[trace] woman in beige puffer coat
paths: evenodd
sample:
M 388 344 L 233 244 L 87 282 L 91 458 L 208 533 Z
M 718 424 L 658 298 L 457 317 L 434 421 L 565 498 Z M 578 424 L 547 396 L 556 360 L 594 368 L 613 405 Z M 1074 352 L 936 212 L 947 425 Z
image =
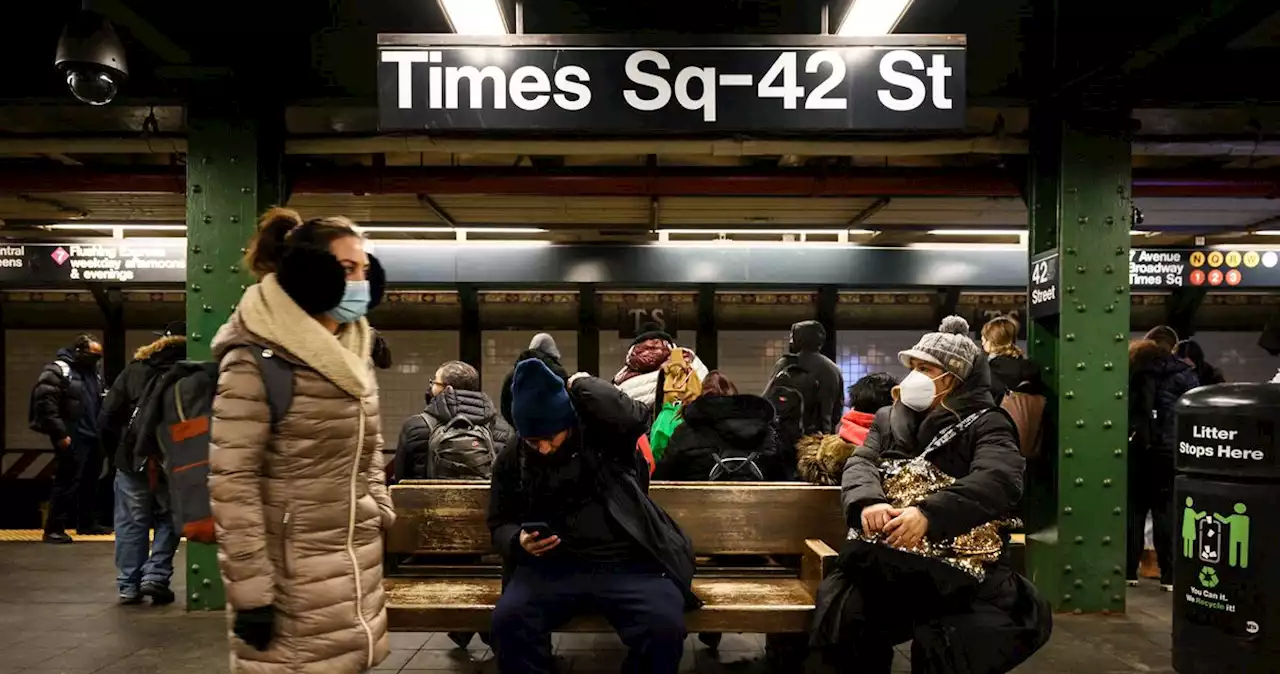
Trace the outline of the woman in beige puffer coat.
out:
M 372 336 L 363 315 L 369 304 L 368 259 L 350 221 L 336 217 L 302 223 L 295 212 L 275 208 L 266 215 L 247 259 L 261 280 L 246 291 L 230 321 L 220 329 L 211 346 L 221 364 L 212 425 L 210 493 L 228 602 L 234 613 L 231 642 L 233 672 L 247 674 L 308 673 L 338 674 L 362 672 L 378 664 L 389 652 L 382 580 L 382 533 L 395 519 L 384 479 L 378 398 L 371 360 Z M 262 349 L 264 356 L 284 359 L 293 366 L 293 395 L 291 405 L 273 430 L 264 384 L 252 349 Z

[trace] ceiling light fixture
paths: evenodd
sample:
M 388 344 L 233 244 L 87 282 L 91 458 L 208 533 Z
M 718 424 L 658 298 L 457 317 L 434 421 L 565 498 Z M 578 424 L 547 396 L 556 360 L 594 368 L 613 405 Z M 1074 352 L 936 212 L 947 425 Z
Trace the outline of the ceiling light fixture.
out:
M 534 234 L 547 233 L 548 230 L 541 228 L 501 227 L 456 228 L 446 227 L 385 226 L 372 225 L 360 227 L 361 231 L 368 233 L 455 233 L 460 231 L 469 233 L 518 234 Z
M 135 231 L 186 231 L 186 225 L 178 224 L 111 224 L 103 223 L 99 224 L 83 223 L 60 223 L 42 226 L 46 230 L 79 231 L 105 231 L 112 230 Z
M 1021 236 L 1026 234 L 1025 230 L 999 229 L 934 229 L 926 231 L 928 235 L 952 236 Z
M 839 26 L 836 34 L 843 37 L 888 35 L 893 31 L 912 3 L 912 0 L 854 0 Z
M 836 235 L 840 234 L 859 235 L 867 235 L 874 234 L 875 230 L 856 229 L 743 229 L 701 228 L 703 229 L 658 229 L 657 233 L 661 234 L 690 235 L 698 235 L 703 234 L 715 236 L 721 234 L 756 234 L 764 236 L 775 236 L 792 234 L 799 235 Z
M 453 31 L 460 35 L 505 35 L 508 31 L 498 0 L 439 0 Z

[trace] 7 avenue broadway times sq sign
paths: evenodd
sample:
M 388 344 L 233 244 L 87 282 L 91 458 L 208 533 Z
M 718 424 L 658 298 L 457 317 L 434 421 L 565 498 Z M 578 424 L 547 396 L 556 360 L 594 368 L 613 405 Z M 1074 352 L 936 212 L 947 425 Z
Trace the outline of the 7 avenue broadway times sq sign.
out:
M 515 130 L 637 132 L 894 130 L 963 128 L 965 116 L 965 53 L 963 36 L 890 36 L 871 39 L 798 36 L 779 38 L 716 37 L 717 46 L 641 44 L 618 47 L 616 38 L 550 36 L 514 36 L 489 40 L 441 35 L 380 35 L 378 75 L 380 125 L 383 130 Z

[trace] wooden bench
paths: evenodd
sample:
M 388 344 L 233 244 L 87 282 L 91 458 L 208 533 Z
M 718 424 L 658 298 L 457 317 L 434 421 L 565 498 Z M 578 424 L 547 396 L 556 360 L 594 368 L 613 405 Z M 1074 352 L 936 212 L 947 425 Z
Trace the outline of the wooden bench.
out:
M 792 483 L 659 483 L 653 484 L 650 494 L 690 536 L 700 565 L 692 589 L 707 605 L 686 615 L 689 632 L 807 633 L 818 584 L 838 559 L 834 546 L 844 540 L 847 529 L 840 512 L 838 488 Z M 431 481 L 407 481 L 391 489 L 399 519 L 385 541 L 389 557 L 410 560 L 391 568 L 386 584 L 389 624 L 392 631 L 486 631 L 501 588 L 500 570 L 485 521 L 489 495 L 488 483 Z M 609 632 L 607 622 L 597 616 L 582 616 L 561 629 L 570 632 Z

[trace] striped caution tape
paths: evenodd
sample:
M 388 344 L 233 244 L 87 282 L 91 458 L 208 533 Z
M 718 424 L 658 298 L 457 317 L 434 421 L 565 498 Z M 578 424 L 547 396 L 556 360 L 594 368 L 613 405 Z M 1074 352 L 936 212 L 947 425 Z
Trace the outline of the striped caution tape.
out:
M 0 479 L 24 479 L 31 480 L 52 478 L 56 469 L 55 455 L 53 451 L 31 450 L 24 451 L 7 451 L 0 455 Z

